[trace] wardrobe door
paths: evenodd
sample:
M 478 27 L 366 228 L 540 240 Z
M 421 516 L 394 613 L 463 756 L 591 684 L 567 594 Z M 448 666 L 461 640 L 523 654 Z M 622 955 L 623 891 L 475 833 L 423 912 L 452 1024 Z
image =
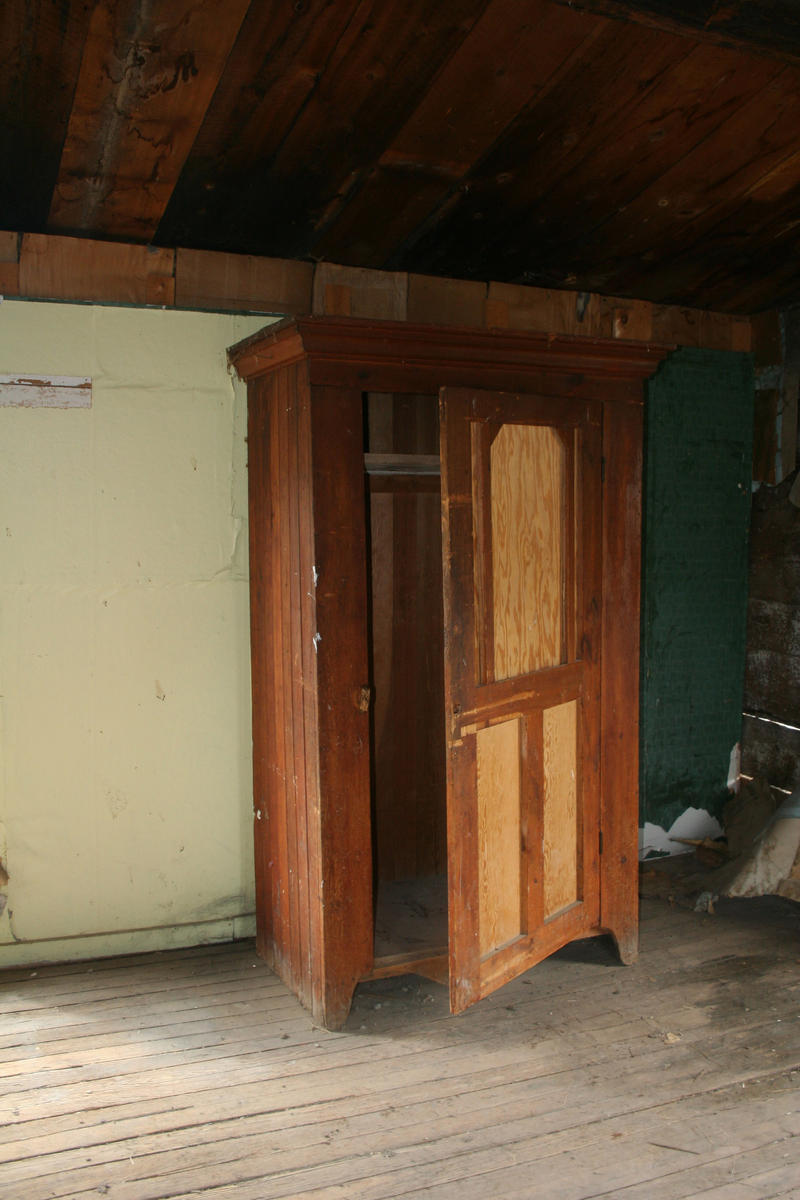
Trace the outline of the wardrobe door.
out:
M 594 402 L 444 388 L 440 395 L 442 479 L 451 1008 L 460 1011 L 570 941 L 596 930 L 599 921 L 601 550 L 601 404 Z

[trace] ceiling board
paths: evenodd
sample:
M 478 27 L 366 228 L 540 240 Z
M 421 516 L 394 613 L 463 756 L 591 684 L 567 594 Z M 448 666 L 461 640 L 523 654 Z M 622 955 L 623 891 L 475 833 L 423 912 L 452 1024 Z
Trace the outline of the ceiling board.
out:
M 568 20 L 546 0 L 495 0 L 436 77 L 428 91 L 348 203 L 341 203 L 312 244 L 312 253 L 349 262 L 360 245 L 359 230 L 371 224 L 370 215 L 377 211 L 388 214 L 378 231 L 378 240 L 362 250 L 372 261 L 363 265 L 384 266 L 447 199 L 453 188 L 488 151 L 519 112 L 550 89 L 566 64 L 607 25 L 607 21 Z M 392 196 L 403 197 L 393 204 Z
M 702 272 L 704 258 L 713 244 L 713 234 L 724 220 L 729 222 L 728 248 L 736 244 L 740 235 L 748 232 L 747 216 L 752 214 L 751 191 L 765 175 L 774 171 L 792 153 L 800 123 L 800 80 L 797 69 L 787 67 L 774 82 L 770 83 L 641 192 L 625 211 L 614 214 L 598 231 L 614 249 L 614 256 L 605 251 L 605 269 L 621 287 L 631 286 L 642 273 L 637 264 L 663 261 L 667 269 L 687 245 L 693 247 L 697 269 L 695 277 Z M 583 261 L 591 254 L 593 269 L 603 271 L 596 244 L 585 247 Z M 796 181 L 798 164 L 795 160 L 793 174 Z
M 57 181 L 50 208 L 48 228 L 65 231 L 90 228 L 94 233 L 110 233 L 116 237 L 147 240 L 153 237 L 208 106 L 246 10 L 249 0 L 229 0 L 223 8 L 198 5 L 195 0 L 140 0 L 134 5 L 117 0 L 99 0 L 94 10 L 85 45 Z
M 800 303 L 795 231 L 800 220 L 800 19 L 789 0 L 676 0 L 389 0 L 5 0 L 0 12 L 0 228 L 231 252 L 488 281 L 535 283 L 685 305 L 746 311 L 749 304 Z
M 0 18 L 0 225 L 7 229 L 43 228 L 46 222 L 85 41 L 92 10 L 91 0 L 59 7 L 46 0 L 30 0 L 26 3 L 3 3 Z
M 432 6 L 427 0 L 382 0 L 381 4 L 361 1 L 320 47 L 326 54 L 303 72 L 309 87 L 294 115 L 275 129 L 268 96 L 259 107 L 259 115 L 231 140 L 230 130 L 221 130 L 222 138 L 235 148 L 229 156 L 214 159 L 214 197 L 205 197 L 206 239 L 210 245 L 220 225 L 235 227 L 236 249 L 248 249 L 258 242 L 265 253 L 278 237 L 287 256 L 306 255 L 315 230 L 339 196 L 347 193 L 411 111 L 420 95 L 481 14 L 487 0 L 454 0 Z M 307 47 L 300 39 L 296 48 L 301 60 Z M 274 82 L 279 88 L 284 78 L 282 73 Z M 180 201 L 191 203 L 183 192 Z
M 800 65 L 800 14 L 795 0 L 556 0 L 578 11 L 603 15 L 618 19 L 638 21 L 653 28 L 692 37 L 711 44 L 722 44 L 783 58 Z
M 471 274 L 483 275 L 487 261 L 504 265 L 494 275 L 507 280 L 520 278 L 537 267 L 537 261 L 524 262 L 526 246 L 535 250 L 542 241 L 536 219 L 543 213 L 578 230 L 586 227 L 585 188 L 572 186 L 569 179 L 593 153 L 598 153 L 604 170 L 603 147 L 616 144 L 658 82 L 669 79 L 687 53 L 684 40 L 655 35 L 650 31 L 608 23 L 565 64 L 553 87 L 524 107 L 465 181 L 459 201 L 443 221 L 432 224 L 407 260 L 413 269 L 453 271 L 453 255 L 461 255 L 463 246 L 472 243 Z

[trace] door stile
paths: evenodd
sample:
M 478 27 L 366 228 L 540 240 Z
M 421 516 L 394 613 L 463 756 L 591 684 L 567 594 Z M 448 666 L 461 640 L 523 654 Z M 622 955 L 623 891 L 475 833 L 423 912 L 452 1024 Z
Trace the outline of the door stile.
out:
M 543 722 L 542 709 L 537 709 L 526 717 L 524 735 L 526 754 L 523 764 L 522 784 L 523 820 L 522 850 L 526 863 L 527 901 L 523 929 L 528 936 L 543 925 L 544 917 L 543 886 L 540 849 L 543 842 L 543 801 L 542 788 L 543 766 Z
M 563 652 L 565 661 L 572 662 L 577 658 L 576 635 L 577 615 L 579 608 L 578 585 L 581 581 L 582 573 L 576 570 L 576 564 L 579 560 L 579 535 L 577 515 L 581 510 L 578 492 L 582 475 L 578 453 L 580 435 L 578 429 L 570 429 L 562 435 L 566 452 L 565 521 L 568 540 L 567 551 L 565 555 L 564 596 L 565 626 Z
M 477 809 L 474 782 L 477 771 L 476 744 L 474 737 L 461 737 L 462 711 L 471 708 L 476 655 L 472 518 L 473 507 L 469 426 L 464 414 L 448 416 L 440 404 L 442 451 L 441 462 L 445 681 L 445 709 L 447 769 L 448 912 L 451 1010 L 458 1013 L 479 999 L 479 902 Z
M 471 784 L 477 770 L 475 737 L 469 737 L 448 743 L 447 769 L 448 869 L 449 980 L 451 1012 L 460 1012 L 480 999 L 478 833 L 477 809 L 474 790 Z M 451 828 L 458 830 L 457 837 L 451 837 Z
M 602 409 L 599 403 L 590 407 L 582 438 L 581 458 L 582 468 L 575 485 L 580 494 L 579 501 L 580 520 L 576 523 L 576 560 L 583 563 L 578 591 L 578 607 L 582 628 L 577 650 L 584 667 L 579 713 L 580 717 L 578 754 L 579 776 L 582 799 L 579 812 L 584 815 L 584 825 L 579 844 L 582 849 L 582 878 L 587 889 L 587 917 L 594 925 L 600 921 L 601 885 L 599 845 L 602 816 L 601 801 L 603 784 L 601 743 L 602 703 L 603 523 L 602 452 Z M 586 812 L 596 814 L 592 822 L 585 821 Z
M 492 555 L 492 531 L 483 500 L 488 493 L 490 472 L 490 454 L 493 435 L 497 430 L 488 423 L 471 423 L 470 436 L 472 467 L 472 503 L 475 526 L 475 535 L 473 539 L 473 551 L 475 555 L 475 576 L 480 582 L 475 602 L 478 633 L 476 651 L 479 680 L 484 683 L 494 681 L 494 645 Z

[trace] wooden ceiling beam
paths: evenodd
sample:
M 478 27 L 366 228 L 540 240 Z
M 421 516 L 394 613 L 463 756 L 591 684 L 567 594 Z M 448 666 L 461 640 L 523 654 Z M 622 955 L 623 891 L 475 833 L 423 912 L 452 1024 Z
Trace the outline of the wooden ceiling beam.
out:
M 800 64 L 800 13 L 795 0 L 554 0 L 559 4 L 578 11 L 635 22 L 669 33 L 757 53 L 762 53 Z
M 83 231 L 145 241 L 153 237 L 199 129 L 245 15 L 250 0 L 220 0 L 199 4 L 193 0 L 99 0 L 92 15 L 48 221 L 50 230 Z

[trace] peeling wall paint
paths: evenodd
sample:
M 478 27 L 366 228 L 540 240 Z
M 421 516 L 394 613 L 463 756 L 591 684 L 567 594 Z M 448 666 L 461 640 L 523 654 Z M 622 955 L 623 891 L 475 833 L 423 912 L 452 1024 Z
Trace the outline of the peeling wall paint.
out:
M 674 839 L 682 838 L 701 839 L 708 837 L 714 839 L 722 836 L 724 831 L 719 821 L 704 809 L 689 808 L 674 821 L 668 830 L 651 822 L 646 822 L 639 832 L 639 855 L 641 860 L 653 855 L 671 855 L 687 853 L 691 849 L 683 843 Z
M 23 377 L 79 376 L 92 379 L 92 408 L 0 407 L 0 537 L 0 750 L 0 855 L 9 875 L 7 907 L 0 917 L 0 963 L 11 964 L 176 946 L 246 934 L 252 930 L 253 894 L 247 552 L 245 389 L 227 372 L 226 347 L 264 325 L 264 318 L 6 301 L 0 308 L 0 371 Z
M 36 377 L 1 374 L 0 379 L 0 407 L 53 407 L 58 408 L 91 407 L 91 379 L 87 378 L 62 376 Z

